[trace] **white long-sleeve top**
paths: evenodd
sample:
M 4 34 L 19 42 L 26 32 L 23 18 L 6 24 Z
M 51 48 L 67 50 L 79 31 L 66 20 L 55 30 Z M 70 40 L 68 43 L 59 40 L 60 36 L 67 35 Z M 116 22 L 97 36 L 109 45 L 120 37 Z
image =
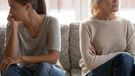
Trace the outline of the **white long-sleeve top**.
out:
M 133 26 L 128 20 L 118 17 L 112 20 L 102 20 L 92 17 L 88 19 L 84 21 L 83 20 L 80 26 L 80 50 L 82 58 L 79 63 L 82 69 L 82 76 L 86 75 L 89 72 L 93 69 L 94 69 L 103 64 L 113 57 L 122 52 L 128 52 L 134 56 L 135 56 L 135 37 L 134 28 Z M 92 48 L 92 45 L 95 48 L 96 54 L 92 55 L 88 52 L 92 50 L 89 49 Z

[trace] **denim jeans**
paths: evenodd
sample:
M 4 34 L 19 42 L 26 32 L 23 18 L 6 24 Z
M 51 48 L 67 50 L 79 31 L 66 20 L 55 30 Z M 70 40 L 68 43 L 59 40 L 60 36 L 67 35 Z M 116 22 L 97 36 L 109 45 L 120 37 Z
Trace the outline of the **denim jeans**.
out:
M 105 63 L 93 70 L 89 72 L 86 76 L 135 76 L 134 72 L 135 74 L 135 66 L 133 57 L 128 53 L 124 52 L 125 53 L 121 53 L 117 55 Z
M 35 70 L 31 70 L 25 67 L 22 67 L 18 65 L 14 64 L 9 67 L 6 71 L 2 71 L 2 76 L 65 76 L 64 70 L 63 70 L 59 68 L 54 65 L 48 64 L 50 63 L 44 62 L 46 63 L 40 63 L 36 66 Z

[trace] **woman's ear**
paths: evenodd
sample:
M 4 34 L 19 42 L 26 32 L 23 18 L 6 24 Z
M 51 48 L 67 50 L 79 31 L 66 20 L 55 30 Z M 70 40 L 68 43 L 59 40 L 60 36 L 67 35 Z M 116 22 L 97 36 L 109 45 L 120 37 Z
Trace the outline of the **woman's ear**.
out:
M 28 11 L 32 9 L 32 5 L 29 3 L 28 2 L 25 6 L 27 12 Z

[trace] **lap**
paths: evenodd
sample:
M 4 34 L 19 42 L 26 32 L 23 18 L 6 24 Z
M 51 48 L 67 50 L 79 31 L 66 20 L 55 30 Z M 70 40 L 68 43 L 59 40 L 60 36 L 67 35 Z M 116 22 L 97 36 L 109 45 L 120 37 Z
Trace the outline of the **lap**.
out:
M 125 70 L 122 69 L 125 68 L 123 69 L 127 68 L 128 71 L 132 71 L 133 66 L 132 68 L 133 62 L 133 57 L 127 53 L 122 53 L 120 54 L 119 54 L 114 57 L 108 61 L 101 65 L 95 69 L 93 69 L 90 73 L 89 72 L 87 76 L 112 76 L 115 72 L 115 74 L 118 73 L 116 74 L 124 72 Z M 115 75 L 113 76 L 117 76 L 119 75 Z M 118 71 L 119 69 L 119 73 Z
M 7 70 L 0 72 L 3 74 L 0 76 L 32 76 L 32 74 L 30 70 L 24 67 L 20 66 L 16 64 L 11 65 Z
M 9 67 L 6 71 L 2 71 L 2 76 L 65 76 L 64 70 L 61 69 L 55 65 L 54 65 L 47 63 L 41 63 L 37 64 L 36 68 L 34 70 L 30 70 L 29 68 L 24 67 L 14 64 Z M 49 74 L 44 74 L 47 73 Z
M 50 64 L 46 62 L 42 63 L 39 63 L 35 69 L 34 74 L 34 76 L 38 76 L 36 75 L 41 76 L 65 76 L 64 73 L 65 75 L 64 71 L 65 70 L 63 70 L 58 67 L 57 66 L 57 65 Z

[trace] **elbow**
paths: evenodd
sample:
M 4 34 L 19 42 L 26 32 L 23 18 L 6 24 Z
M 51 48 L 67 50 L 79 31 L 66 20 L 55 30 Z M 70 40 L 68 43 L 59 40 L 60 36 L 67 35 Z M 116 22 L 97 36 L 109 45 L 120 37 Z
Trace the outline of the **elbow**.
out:
M 56 64 L 58 59 L 58 57 L 53 57 L 50 62 L 52 64 Z
M 59 59 L 59 54 L 55 54 L 57 53 L 51 55 L 50 63 L 52 64 L 56 64 L 58 59 Z

